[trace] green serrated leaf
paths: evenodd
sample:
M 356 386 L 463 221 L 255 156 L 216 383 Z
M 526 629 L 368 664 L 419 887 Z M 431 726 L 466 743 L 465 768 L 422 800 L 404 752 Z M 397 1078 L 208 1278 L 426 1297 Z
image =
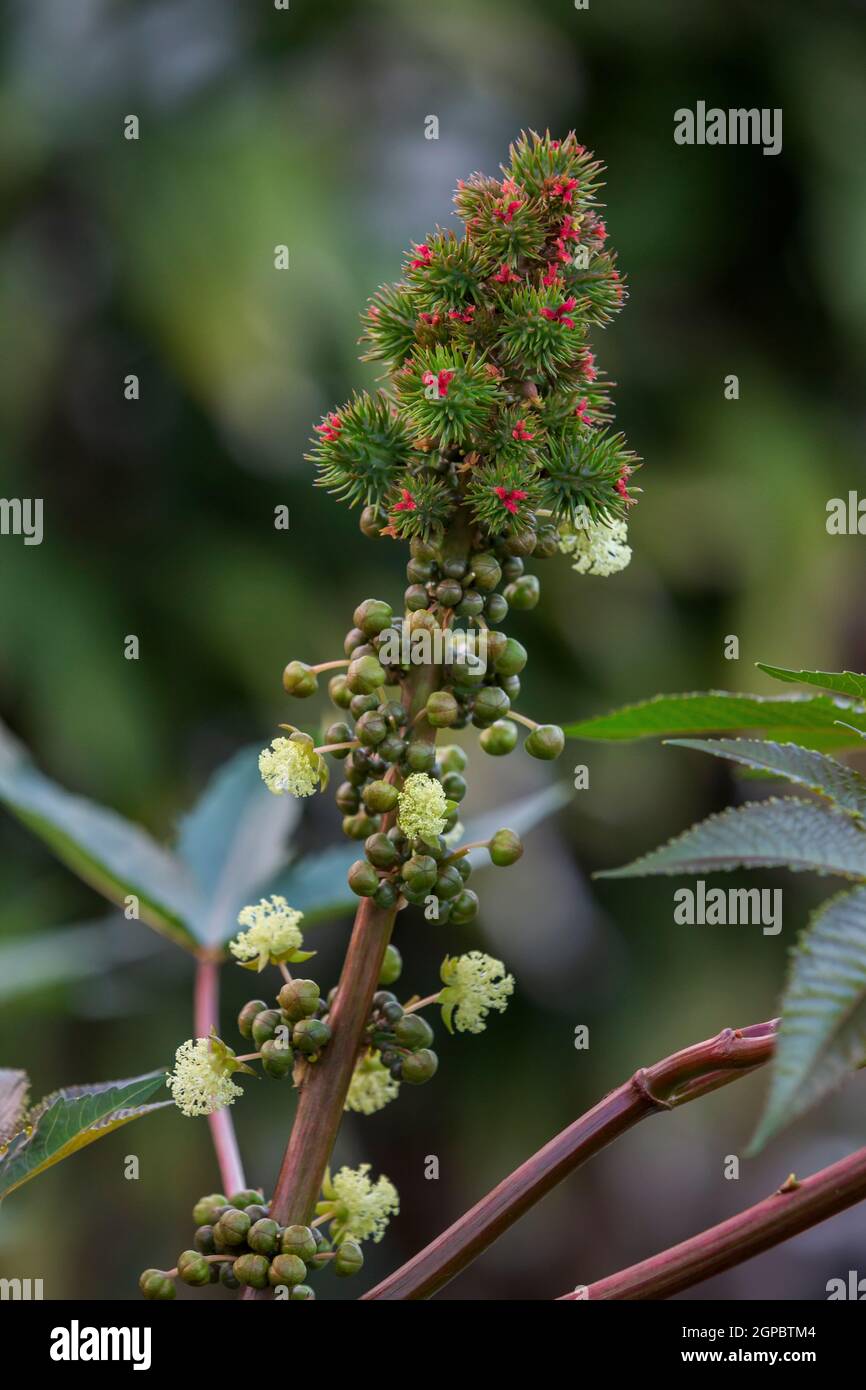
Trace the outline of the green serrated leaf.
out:
M 748 1152 L 754 1154 L 788 1122 L 815 1104 L 849 1073 L 866 1063 L 866 886 L 836 895 L 815 911 L 792 956 L 792 964 L 783 997 L 777 1047 L 773 1059 L 769 1096 Z
M 809 871 L 852 879 L 866 879 L 866 833 L 849 815 L 830 807 L 796 798 L 772 799 L 728 809 L 703 821 L 656 850 L 623 867 L 598 873 L 595 877 L 616 878 L 637 877 L 649 874 L 686 874 L 743 868 L 784 867 L 794 871 Z
M 866 675 L 846 671 L 837 673 L 819 671 L 797 670 L 782 668 L 759 662 L 755 665 L 766 674 L 782 682 L 806 684 L 852 697 L 860 702 L 866 700 Z
M 31 1112 L 25 1128 L 19 1131 L 0 1152 L 0 1200 L 22 1185 L 58 1162 L 142 1115 L 172 1104 L 171 1100 L 147 1104 L 151 1096 L 165 1083 L 165 1072 L 158 1071 L 132 1079 L 66 1088 L 44 1098 Z
M 122 906 L 129 895 L 138 897 L 141 919 L 190 950 L 197 945 L 187 925 L 198 909 L 200 895 L 188 870 L 175 856 L 155 842 L 145 831 L 109 809 L 73 795 L 43 775 L 5 729 L 0 726 L 0 801 L 25 824 L 35 832 L 71 870 L 111 901 Z
M 782 696 L 755 696 L 712 691 L 660 696 L 593 718 L 564 726 L 565 733 L 572 737 L 614 741 L 738 730 L 769 729 L 781 741 L 795 741 L 806 747 L 829 748 L 849 746 L 857 743 L 857 733 L 840 727 L 836 722 L 843 716 L 866 733 L 866 713 L 853 701 L 837 697 L 800 694 Z
M 673 739 L 666 741 L 673 746 L 690 748 L 733 761 L 761 774 L 780 777 L 812 790 L 858 818 L 866 817 L 866 778 L 853 769 L 824 754 L 789 743 L 782 744 L 772 741 L 737 739 L 702 740 L 690 739 Z

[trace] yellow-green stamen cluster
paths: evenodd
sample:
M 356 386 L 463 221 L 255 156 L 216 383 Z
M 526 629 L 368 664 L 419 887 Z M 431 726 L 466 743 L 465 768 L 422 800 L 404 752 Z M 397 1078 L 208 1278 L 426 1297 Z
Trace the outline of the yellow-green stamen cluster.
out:
M 421 838 L 436 839 L 443 831 L 447 817 L 446 795 L 440 782 L 425 773 L 416 773 L 407 778 L 399 797 L 397 817 L 399 827 L 409 839 Z
M 229 944 L 229 950 L 241 963 L 257 961 L 257 970 L 263 970 L 268 963 L 277 964 L 288 959 L 304 942 L 299 926 L 304 914 L 290 907 L 284 897 L 273 895 L 267 899 L 261 899 L 259 904 L 246 906 L 238 915 L 238 924 L 247 929 L 236 936 Z
M 189 1117 L 212 1114 L 231 1105 L 243 1090 L 231 1080 L 232 1071 L 239 1069 L 233 1064 L 234 1053 L 217 1039 L 199 1038 L 186 1041 L 176 1050 L 174 1071 L 167 1075 L 166 1084 L 176 1104 L 183 1114 Z
M 399 1083 L 382 1063 L 379 1050 L 368 1050 L 356 1063 L 344 1108 L 348 1111 L 368 1115 L 375 1113 L 383 1108 L 399 1095 Z
M 383 1237 L 391 1216 L 399 1212 L 399 1197 L 393 1183 L 382 1174 L 374 1184 L 369 1177 L 370 1163 L 365 1163 L 354 1169 L 344 1166 L 333 1177 L 327 1172 L 323 1186 L 323 1201 L 318 1204 L 317 1211 L 330 1217 L 330 1234 L 335 1241 L 349 1236 L 359 1242 L 369 1239 L 377 1244 Z
M 439 996 L 444 1022 L 451 1032 L 455 1026 L 459 1032 L 480 1033 L 486 1026 L 486 1018 L 489 1011 L 504 1012 L 514 989 L 514 977 L 506 973 L 503 963 L 477 950 L 458 957 L 446 958 L 441 969 L 441 978 L 445 986 Z

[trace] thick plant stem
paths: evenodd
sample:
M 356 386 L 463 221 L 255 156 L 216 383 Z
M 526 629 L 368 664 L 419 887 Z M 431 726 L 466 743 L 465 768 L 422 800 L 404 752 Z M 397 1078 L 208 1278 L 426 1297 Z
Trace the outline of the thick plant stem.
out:
M 358 907 L 333 1006 L 328 1021 L 333 1035 L 319 1062 L 308 1067 L 300 1092 L 296 1114 L 270 1205 L 270 1215 L 282 1225 L 310 1223 L 343 1114 L 345 1101 L 396 915 L 396 909 L 380 909 L 368 898 L 363 898 Z M 419 666 L 405 679 L 403 702 L 410 719 L 422 715 L 412 732 L 414 740 L 435 740 L 436 732 L 422 717 L 427 698 L 438 682 L 437 668 Z M 272 1296 L 246 1287 L 241 1298 L 248 1300 Z M 390 818 L 383 820 L 385 829 Z
M 726 1029 L 712 1039 L 693 1045 L 635 1073 L 629 1082 L 608 1094 L 593 1108 L 547 1144 L 416 1256 L 362 1297 L 367 1300 L 413 1300 L 429 1298 L 467 1266 L 562 1179 L 643 1118 L 702 1096 L 757 1068 L 769 1059 L 775 1046 L 776 1020 L 735 1030 Z
M 219 1168 L 222 1190 L 227 1196 L 246 1188 L 246 1182 L 230 1111 L 224 1109 L 207 1116 Z M 196 1038 L 208 1037 L 212 1030 L 219 1033 L 219 961 L 202 956 L 197 963 L 194 991 L 194 1026 Z
M 640 1263 L 562 1296 L 558 1301 L 631 1301 L 667 1298 L 747 1260 L 865 1199 L 866 1195 L 866 1149 L 862 1149 L 802 1181 L 788 1180 L 776 1193 L 734 1217 Z

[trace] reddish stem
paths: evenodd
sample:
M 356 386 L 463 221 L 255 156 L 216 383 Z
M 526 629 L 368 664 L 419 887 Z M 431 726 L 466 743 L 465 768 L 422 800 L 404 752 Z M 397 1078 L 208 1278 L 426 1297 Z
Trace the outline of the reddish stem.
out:
M 635 1074 L 629 1082 L 608 1094 L 595 1107 L 554 1138 L 416 1256 L 366 1294 L 364 1300 L 408 1300 L 428 1298 L 465 1268 L 533 1205 L 567 1175 L 648 1114 L 672 1108 L 710 1092 L 763 1064 L 771 1055 L 775 1044 L 776 1020 L 736 1030 L 726 1029 L 715 1037 L 685 1049 Z
M 785 1184 L 776 1193 L 739 1214 L 651 1258 L 561 1297 L 558 1301 L 593 1301 L 665 1299 L 747 1260 L 866 1198 L 866 1147 L 796 1184 Z
M 246 1181 L 230 1112 L 225 1108 L 207 1117 L 219 1168 L 222 1190 L 228 1196 L 245 1188 Z M 194 992 L 194 1027 L 196 1037 L 208 1037 L 213 1029 L 219 1035 L 219 962 L 201 957 L 197 963 Z

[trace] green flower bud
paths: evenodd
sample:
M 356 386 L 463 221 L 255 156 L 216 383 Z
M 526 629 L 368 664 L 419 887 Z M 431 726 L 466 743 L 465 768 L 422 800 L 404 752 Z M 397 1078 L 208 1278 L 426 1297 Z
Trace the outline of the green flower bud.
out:
M 507 537 L 504 542 L 505 548 L 510 555 L 519 557 L 530 555 L 534 552 L 537 540 L 537 532 L 530 527 Z
M 355 609 L 353 620 L 367 637 L 375 636 L 391 625 L 393 617 L 393 610 L 387 602 L 374 599 L 366 599 Z
M 390 1025 L 394 1024 L 402 1018 L 404 1013 L 402 1005 L 395 999 L 392 998 L 385 1002 L 381 1007 L 380 1011 L 384 1020 Z
M 353 626 L 347 633 L 345 637 L 343 646 L 344 654 L 347 658 L 352 658 L 358 649 L 367 645 L 366 640 L 366 636 L 359 626 Z
M 434 691 L 428 698 L 426 703 L 425 712 L 428 723 L 435 728 L 450 727 L 455 723 L 459 715 L 459 707 L 453 694 L 447 691 Z
M 536 607 L 540 598 L 540 584 L 538 578 L 534 575 L 525 575 L 507 586 L 504 592 L 506 598 L 511 607 L 518 611 L 529 611 Z
M 407 749 L 407 740 L 395 733 L 390 733 L 378 747 L 377 752 L 379 757 L 385 762 L 391 764 L 401 762 Z
M 441 771 L 448 774 L 455 773 L 462 773 L 466 768 L 468 761 L 467 753 L 457 745 L 448 745 L 438 749 L 438 757 Z
M 265 1042 L 271 1040 L 277 1035 L 277 1030 L 283 1025 L 284 1021 L 278 1009 L 271 1008 L 260 1012 L 253 1021 L 251 1029 L 252 1038 L 259 1050 Z
M 481 593 L 472 589 L 464 589 L 462 598 L 456 609 L 457 617 L 477 617 L 484 611 L 485 601 Z
M 499 686 L 487 686 L 478 691 L 475 701 L 473 715 L 475 723 L 482 726 L 487 726 L 506 715 L 510 708 L 510 701 L 508 696 Z
M 457 896 L 463 888 L 463 879 L 456 865 L 448 865 L 443 868 L 437 878 L 433 891 L 440 901 L 447 901 Z
M 522 576 L 525 568 L 523 560 L 518 555 L 512 555 L 505 559 L 502 565 L 502 575 L 506 582 L 512 582 Z
M 464 889 L 460 895 L 453 900 L 451 907 L 451 921 L 456 925 L 466 925 L 476 917 L 479 909 L 479 901 L 476 894 L 472 890 Z
M 212 1224 L 218 1219 L 219 1209 L 228 1206 L 228 1200 L 223 1194 L 215 1193 L 201 1198 L 195 1205 L 192 1212 L 192 1218 L 195 1225 L 200 1226 L 207 1224 Z M 263 1003 L 262 1008 L 266 1007 Z
M 316 1296 L 312 1287 L 302 1283 L 292 1286 L 289 1295 L 289 1301 L 311 1301 L 315 1300 Z
M 211 1280 L 211 1274 L 210 1265 L 197 1250 L 185 1250 L 178 1258 L 177 1263 L 178 1277 L 188 1285 L 199 1287 L 209 1284 Z
M 261 1045 L 260 1052 L 263 1070 L 271 1078 L 280 1080 L 288 1076 L 292 1070 L 293 1060 L 292 1048 L 272 1038 Z
M 468 563 L 465 555 L 456 553 L 448 554 L 443 552 L 439 560 L 439 566 L 442 573 L 450 579 L 462 579 L 468 569 Z
M 352 815 L 358 811 L 361 803 L 361 792 L 349 782 L 344 782 L 337 788 L 335 799 L 338 809 L 346 815 Z
M 384 668 L 374 655 L 365 655 L 359 658 L 354 658 L 349 666 L 347 674 L 347 685 L 352 694 L 369 694 L 374 692 L 385 684 L 386 676 Z
M 345 722 L 337 721 L 327 727 L 324 734 L 324 743 L 331 745 L 351 741 L 353 737 L 352 729 Z M 331 755 L 339 760 L 345 758 L 350 750 L 344 749 L 334 751 Z
M 522 842 L 516 833 L 508 829 L 501 829 L 494 834 L 489 843 L 488 847 L 491 861 L 494 865 L 502 867 L 510 866 L 520 858 L 523 852 Z
M 438 873 L 438 869 L 435 859 L 428 855 L 414 855 L 402 865 L 401 874 L 407 885 L 415 892 L 429 891 L 435 883 Z
M 244 1038 L 252 1038 L 252 1026 L 255 1019 L 259 1014 L 267 1010 L 268 1006 L 265 1001 L 253 999 L 247 1002 L 239 1012 L 237 1022 L 238 1030 Z M 225 1205 L 225 1198 L 218 1204 Z
M 234 1274 L 233 1262 L 229 1261 L 220 1262 L 219 1269 L 219 1282 L 226 1288 L 235 1291 L 241 1287 L 240 1282 Z
M 493 756 L 502 756 L 511 753 L 516 746 L 518 737 L 517 725 L 508 719 L 496 721 L 482 732 L 479 739 L 480 745 L 485 752 Z
M 520 696 L 521 687 L 520 677 L 516 675 L 510 676 L 498 676 L 498 683 L 513 703 Z
M 396 904 L 399 895 L 397 890 L 389 880 L 385 879 L 381 879 L 378 887 L 376 893 L 372 896 L 372 900 L 377 907 L 388 910 Z
M 359 525 L 363 534 L 369 538 L 377 539 L 384 523 L 384 519 L 376 507 L 371 504 L 363 508 L 360 514 Z
M 460 603 L 463 593 L 462 585 L 455 579 L 445 579 L 436 586 L 435 593 L 436 600 L 442 608 L 454 608 Z
M 208 1223 L 199 1227 L 196 1231 L 194 1237 L 194 1245 L 196 1250 L 203 1255 L 208 1255 L 216 1253 L 213 1231 L 213 1226 Z
M 229 1200 L 230 1206 L 240 1210 L 244 1210 L 251 1205 L 263 1203 L 263 1193 L 262 1189 L 241 1189 L 230 1195 Z
M 292 1035 L 292 1043 L 300 1051 L 309 1057 L 316 1054 L 329 1042 L 331 1035 L 330 1027 L 322 1021 L 316 1018 L 305 1018 L 296 1023 Z
M 386 949 L 381 968 L 378 983 L 382 985 L 388 985 L 397 981 L 402 973 L 402 957 L 397 947 L 390 943 Z
M 364 843 L 364 848 L 367 858 L 376 868 L 389 869 L 396 863 L 398 856 L 397 848 L 388 835 L 382 832 L 378 832 L 368 837 Z
M 502 569 L 495 555 L 490 552 L 483 552 L 474 556 L 471 561 L 471 568 L 474 575 L 474 581 L 476 588 L 485 592 L 496 589 L 502 577 Z
M 233 1261 L 233 1272 L 236 1279 L 240 1284 L 247 1285 L 260 1290 L 268 1287 L 269 1261 L 265 1255 L 253 1253 L 240 1255 Z
M 434 567 L 433 562 L 424 560 L 413 557 L 406 565 L 406 577 L 410 584 L 423 585 L 432 578 Z
M 404 592 L 404 603 L 407 610 L 412 613 L 426 610 L 430 602 L 430 598 L 425 586 L 420 583 L 411 583 Z
M 277 997 L 279 1005 L 291 1023 L 314 1015 L 318 1007 L 320 992 L 318 984 L 311 980 L 297 978 L 283 984 Z
M 397 804 L 399 797 L 399 792 L 395 786 L 385 780 L 380 780 L 369 783 L 363 790 L 363 799 L 367 809 L 374 813 L 386 813 L 392 810 Z
M 353 718 L 357 720 L 366 713 L 374 710 L 378 711 L 379 707 L 379 702 L 376 694 L 354 694 L 351 699 L 349 708 Z
M 358 896 L 369 897 L 375 893 L 379 885 L 379 877 L 373 865 L 365 858 L 354 862 L 349 869 L 347 877 L 349 886 Z
M 218 1245 L 229 1248 L 244 1245 L 251 1225 L 250 1217 L 242 1210 L 233 1208 L 220 1217 L 214 1228 L 214 1238 Z
M 305 663 L 298 661 L 291 661 L 284 669 L 282 680 L 284 689 L 287 694 L 300 698 L 306 698 L 316 693 L 318 686 L 316 673 Z
M 468 789 L 466 780 L 460 772 L 445 772 L 442 778 L 442 785 L 448 799 L 456 803 L 462 801 Z
M 470 878 L 472 871 L 472 865 L 468 855 L 463 855 L 456 862 L 456 866 L 464 883 Z
M 268 1207 L 262 1203 L 261 1199 L 251 1204 L 244 1209 L 253 1224 L 257 1221 L 268 1217 L 269 1213 Z
M 402 1080 L 411 1085 L 421 1085 L 433 1078 L 438 1068 L 438 1057 L 432 1050 L 425 1048 L 402 1057 L 403 1061 L 401 1074 Z
M 306 1277 L 307 1272 L 305 1263 L 293 1253 L 277 1255 L 271 1263 L 267 1279 L 273 1287 L 283 1286 L 288 1287 L 303 1283 Z
M 495 669 L 498 675 L 506 676 L 519 674 L 525 667 L 528 659 L 526 649 L 513 638 L 508 638 L 503 651 L 494 661 Z
M 355 1240 L 345 1239 L 338 1245 L 335 1256 L 332 1262 L 335 1274 L 341 1277 L 347 1277 L 359 1272 L 363 1266 L 364 1262 L 363 1252 L 360 1245 Z
M 503 622 L 507 616 L 509 609 L 509 603 L 503 595 L 498 593 L 494 593 L 489 595 L 485 605 L 485 616 L 490 623 L 499 624 Z
M 377 830 L 377 820 L 371 817 L 365 812 L 360 812 L 354 815 L 344 816 L 342 823 L 343 832 L 349 839 L 358 840 L 366 839 Z
M 428 1047 L 433 1040 L 433 1030 L 425 1019 L 416 1013 L 405 1013 L 394 1025 L 393 1030 L 395 1038 L 400 1045 L 413 1051 Z
M 139 1278 L 139 1288 L 145 1299 L 162 1301 L 174 1299 L 177 1295 L 174 1280 L 167 1275 L 165 1271 L 154 1269 L 146 1269 Z
M 387 723 L 378 710 L 372 710 L 365 713 L 356 721 L 356 734 L 361 743 L 369 747 L 375 747 L 383 741 L 388 733 Z
M 281 1243 L 281 1252 L 285 1255 L 293 1255 L 303 1261 L 308 1262 L 316 1255 L 318 1247 L 313 1231 L 310 1227 L 300 1224 L 294 1224 L 285 1228 L 282 1234 Z
M 348 709 L 352 698 L 352 694 L 348 687 L 347 678 L 343 672 L 335 675 L 329 680 L 328 687 L 329 697 L 334 705 L 342 709 Z
M 277 1222 L 269 1218 L 264 1218 L 256 1221 L 250 1229 L 247 1239 L 249 1245 L 254 1252 L 263 1255 L 271 1255 L 277 1251 L 280 1241 L 280 1228 Z
M 430 772 L 436 763 L 436 749 L 432 744 L 420 741 L 414 741 L 409 743 L 406 755 L 407 765 L 412 772 Z
M 559 756 L 563 750 L 565 742 L 565 737 L 562 729 L 558 726 L 552 724 L 539 725 L 530 732 L 524 744 L 525 751 L 534 757 L 544 760 L 552 760 Z

